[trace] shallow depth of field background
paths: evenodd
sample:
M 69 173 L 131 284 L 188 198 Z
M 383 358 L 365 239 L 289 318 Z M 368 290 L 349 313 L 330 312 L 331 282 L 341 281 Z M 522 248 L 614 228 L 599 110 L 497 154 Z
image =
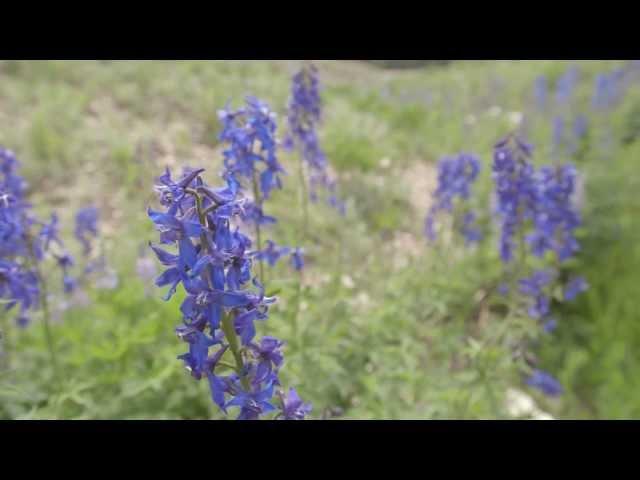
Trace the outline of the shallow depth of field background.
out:
M 285 261 L 267 272 L 267 289 L 280 299 L 260 332 L 273 333 L 287 342 L 282 380 L 314 404 L 312 418 L 386 419 L 431 418 L 512 418 L 518 415 L 509 403 L 514 389 L 530 396 L 537 408 L 555 418 L 640 418 L 640 242 L 640 175 L 640 78 L 636 79 L 610 114 L 596 113 L 591 106 L 595 75 L 623 66 L 624 62 L 497 61 L 435 63 L 394 70 L 368 62 L 318 61 L 324 112 L 321 139 L 348 209 L 345 218 L 323 204 L 312 204 L 303 300 L 298 328 L 292 322 L 296 278 Z M 229 101 L 238 108 L 247 94 L 257 95 L 279 113 L 279 130 L 283 134 L 290 77 L 302 64 L 296 61 L 4 62 L 0 62 L 0 144 L 13 150 L 21 161 L 37 213 L 59 212 L 65 238 L 71 238 L 73 216 L 79 207 L 94 204 L 101 208 L 101 243 L 118 282 L 116 288 L 91 288 L 86 299 L 63 299 L 53 328 L 63 379 L 54 383 L 38 316 L 27 329 L 12 328 L 13 368 L 0 374 L 0 418 L 128 419 L 133 418 L 222 418 L 210 399 L 206 382 L 195 382 L 176 358 L 186 347 L 175 337 L 182 292 L 166 303 L 160 300 L 163 292 L 138 273 L 144 259 L 161 271 L 146 245 L 157 236 L 145 210 L 154 203 L 153 181 L 167 165 L 178 173 L 183 166 L 206 167 L 205 177 L 213 185 L 222 165 L 217 111 Z M 466 151 L 480 155 L 483 170 L 474 190 L 487 211 L 493 143 L 520 124 L 535 147 L 534 163 L 550 163 L 555 81 L 572 64 L 579 68 L 579 79 L 571 109 L 589 116 L 589 136 L 573 161 L 586 178 L 578 269 L 591 285 L 589 291 L 555 312 L 559 329 L 532 347 L 540 367 L 558 377 L 566 394 L 552 400 L 525 386 L 505 347 L 488 341 L 501 319 L 499 313 L 480 299 L 501 273 L 495 241 L 483 249 L 467 250 L 461 242 L 429 247 L 422 230 L 436 178 L 436 163 L 441 156 Z M 281 162 L 290 173 L 264 209 L 279 220 L 267 235 L 278 243 L 294 246 L 301 218 L 295 154 L 280 153 Z M 545 74 L 551 86 L 548 112 L 536 110 L 533 93 L 535 77 Z

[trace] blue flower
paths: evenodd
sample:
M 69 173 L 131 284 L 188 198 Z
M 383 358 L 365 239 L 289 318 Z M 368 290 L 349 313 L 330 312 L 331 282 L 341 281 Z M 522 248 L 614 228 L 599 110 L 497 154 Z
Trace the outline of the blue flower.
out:
M 497 200 L 497 213 L 501 224 L 500 247 L 500 257 L 506 264 L 513 259 L 513 251 L 515 247 L 515 236 L 519 229 L 523 227 L 526 221 L 534 216 L 537 193 L 537 188 L 535 178 L 535 171 L 529 160 L 532 150 L 531 146 L 517 138 L 513 141 L 513 137 L 509 136 L 495 145 L 494 150 L 493 175 Z
M 91 251 L 90 237 L 94 238 L 98 236 L 98 230 L 99 210 L 95 207 L 91 206 L 80 209 L 77 213 L 75 219 L 75 229 L 74 233 L 76 238 L 81 242 L 85 255 Z
M 237 420 L 256 420 L 259 416 L 272 411 L 276 409 L 269 400 L 273 397 L 273 383 L 270 383 L 261 390 L 258 386 L 249 392 L 245 391 L 240 387 L 236 387 L 238 391 L 230 401 L 226 405 L 227 408 L 231 406 L 236 406 L 240 407 L 240 413 Z
M 212 401 L 226 414 L 228 406 L 240 406 L 240 419 L 254 419 L 275 409 L 270 403 L 275 387 L 280 385 L 277 373 L 283 361 L 280 341 L 268 336 L 254 342 L 256 332 L 255 321 L 265 321 L 274 298 L 265 296 L 264 287 L 254 277 L 253 284 L 257 290 L 248 289 L 255 252 L 251 252 L 251 241 L 237 228 L 231 229 L 232 220 L 246 214 L 247 201 L 239 197 L 241 190 L 232 171 L 224 175 L 228 186 L 215 189 L 206 185 L 200 174 L 202 170 L 186 171 L 183 181 L 173 182 L 169 170 L 163 175 L 160 201 L 167 209 L 163 212 L 148 210 L 149 216 L 159 231 L 161 243 L 174 245 L 174 253 L 149 243 L 159 261 L 167 268 L 155 281 L 158 286 L 170 285 L 165 301 L 169 299 L 181 284 L 187 293 L 180 307 L 183 322 L 175 331 L 189 346 L 188 351 L 179 356 L 195 379 L 207 378 Z M 231 350 L 231 356 L 236 363 L 235 373 L 224 376 L 217 371 L 226 350 Z M 268 125 L 257 125 L 253 134 L 267 148 L 271 148 Z M 271 244 L 262 252 L 268 259 L 276 245 Z
M 600 74 L 596 75 L 592 104 L 595 109 L 603 110 L 612 106 L 615 96 L 615 85 L 612 78 L 605 74 Z
M 526 380 L 526 384 L 530 386 L 538 389 L 548 396 L 558 396 L 563 393 L 563 389 L 559 382 L 552 376 L 548 373 L 540 370 L 535 370 L 531 376 Z
M 564 74 L 559 78 L 557 83 L 556 98 L 557 103 L 562 106 L 569 103 L 575 87 L 578 81 L 578 69 L 574 66 L 570 66 Z
M 303 68 L 293 76 L 291 84 L 291 91 L 287 111 L 288 126 L 289 130 L 284 142 L 285 149 L 298 149 L 301 156 L 301 160 L 306 166 L 309 173 L 309 195 L 312 201 L 317 200 L 319 188 L 325 188 L 328 194 L 327 202 L 341 214 L 345 215 L 345 204 L 338 198 L 336 181 L 331 176 L 328 170 L 328 161 L 319 141 L 317 128 L 321 120 L 321 106 L 320 87 L 317 69 L 312 64 Z
M 266 240 L 267 246 L 261 251 L 256 252 L 254 259 L 262 261 L 266 261 L 269 266 L 273 267 L 281 257 L 288 254 L 290 250 L 288 247 L 280 247 L 276 245 L 272 240 Z
M 183 238 L 179 243 L 179 254 L 175 255 L 165 251 L 158 247 L 151 245 L 152 249 L 162 264 L 170 267 L 155 279 L 155 284 L 160 287 L 170 285 L 170 287 L 164 298 L 166 300 L 170 299 L 176 291 L 178 285 L 182 282 L 188 292 L 198 292 L 198 286 L 202 284 L 202 280 L 191 275 L 191 271 L 196 264 L 197 258 L 197 252 L 195 247 L 189 238 Z
M 588 289 L 588 285 L 586 281 L 583 277 L 578 276 L 571 279 L 565 287 L 564 296 L 565 301 L 571 301 L 577 297 L 581 293 Z
M 573 203 L 577 173 L 572 164 L 556 167 L 542 167 L 538 173 L 536 180 L 537 184 L 536 200 L 533 209 L 534 231 L 526 237 L 535 255 L 541 256 L 548 250 L 554 250 L 559 260 L 563 261 L 574 255 L 579 249 L 579 245 L 575 237 L 575 230 L 581 225 L 581 219 Z
M 531 317 L 537 319 L 545 317 L 549 312 L 550 301 L 548 296 L 544 294 L 544 288 L 549 285 L 553 278 L 551 272 L 543 270 L 541 271 L 536 271 L 531 277 L 520 280 L 520 292 L 527 296 L 532 297 L 533 301 L 529 308 L 528 312 Z
M 58 265 L 63 271 L 63 286 L 65 293 L 71 293 L 75 288 L 77 284 L 76 280 L 69 275 L 69 270 L 74 264 L 73 258 L 67 253 L 56 257 Z
M 58 218 L 55 213 L 51 215 L 51 221 L 47 224 L 43 224 L 40 234 L 40 238 L 42 243 L 41 247 L 44 252 L 48 251 L 52 242 L 58 245 L 62 245 L 59 235 L 59 231 Z
M 290 388 L 287 396 L 282 399 L 283 406 L 282 407 L 281 417 L 286 420 L 302 420 L 311 412 L 312 408 L 311 404 L 304 403 L 298 395 L 295 389 Z
M 425 220 L 425 234 L 429 240 L 434 241 L 436 237 L 435 219 L 440 212 L 446 212 L 454 215 L 454 202 L 457 198 L 461 202 L 469 199 L 473 182 L 477 179 L 480 169 L 480 163 L 478 158 L 471 154 L 462 153 L 453 157 L 445 157 L 440 160 L 438 167 L 438 186 L 433 194 L 434 202 Z M 465 206 L 467 210 L 463 212 L 462 223 L 458 228 L 464 236 L 468 244 L 479 241 L 481 237 L 480 231 L 474 226 L 475 220 L 475 213 Z
M 545 76 L 541 75 L 536 78 L 534 86 L 534 95 L 536 104 L 539 110 L 543 110 L 545 107 L 547 95 L 547 80 Z
M 220 343 L 219 339 L 209 337 L 201 331 L 192 327 L 181 326 L 176 329 L 176 334 L 182 339 L 189 344 L 189 352 L 178 356 L 177 358 L 183 360 L 187 369 L 195 378 L 200 379 L 204 373 L 208 371 L 208 366 L 209 348 L 214 345 Z
M 291 264 L 295 271 L 301 271 L 304 267 L 304 260 L 303 251 L 299 248 L 295 248 L 291 253 Z
M 229 146 L 224 152 L 224 163 L 227 175 L 244 177 L 252 182 L 257 176 L 259 180 L 258 185 L 261 196 L 253 200 L 259 202 L 270 197 L 271 190 L 282 188 L 280 175 L 285 173 L 277 158 L 276 152 L 277 142 L 275 136 L 277 126 L 274 113 L 270 110 L 268 105 L 257 98 L 250 96 L 246 98 L 245 107 L 235 111 L 225 109 L 218 112 L 219 119 L 224 123 L 219 139 Z
M 543 325 L 543 329 L 545 333 L 550 333 L 554 331 L 557 327 L 557 321 L 553 318 L 549 318 L 549 319 L 545 321 Z
M 281 350 L 283 343 L 275 337 L 265 336 L 261 340 L 259 345 L 254 343 L 249 344 L 250 349 L 252 350 L 258 362 L 256 372 L 252 383 L 261 383 L 270 375 L 275 367 L 276 371 L 282 365 L 283 357 Z
M 586 134 L 588 129 L 588 118 L 583 114 L 581 114 L 576 117 L 574 121 L 574 125 L 573 129 L 575 137 L 579 139 L 583 138 Z

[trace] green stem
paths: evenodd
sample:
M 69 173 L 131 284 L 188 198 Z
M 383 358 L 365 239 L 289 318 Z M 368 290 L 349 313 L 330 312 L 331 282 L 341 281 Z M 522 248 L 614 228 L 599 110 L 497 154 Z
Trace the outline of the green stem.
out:
M 235 370 L 240 377 L 241 382 L 244 388 L 248 391 L 250 390 L 249 380 L 244 373 L 244 366 L 237 335 L 234 328 L 232 319 L 230 315 L 224 314 L 222 321 L 222 329 L 228 342 L 236 364 Z
M 43 325 L 46 342 L 54 372 L 55 377 L 58 378 L 58 368 L 57 359 L 55 351 L 55 346 L 50 324 L 51 319 L 48 301 L 48 292 L 46 282 L 38 266 L 36 266 L 36 271 L 41 287 L 41 303 L 43 315 Z
M 47 283 L 41 270 L 38 261 L 35 256 L 32 239 L 28 238 L 28 244 L 29 250 L 31 254 L 29 259 L 35 271 L 40 287 L 41 304 L 43 315 L 43 327 L 46 341 L 51 363 L 53 367 L 55 379 L 59 378 L 58 373 L 58 366 L 53 337 L 50 324 L 51 320 L 50 311 L 48 301 L 48 294 Z

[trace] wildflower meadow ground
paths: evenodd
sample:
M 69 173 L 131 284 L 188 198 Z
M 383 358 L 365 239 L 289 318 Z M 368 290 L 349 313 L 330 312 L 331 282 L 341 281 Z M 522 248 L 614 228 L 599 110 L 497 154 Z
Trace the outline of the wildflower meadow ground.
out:
M 635 302 L 640 276 L 640 233 L 637 166 L 640 153 L 640 62 L 631 61 L 454 61 L 387 69 L 374 61 L 1 61 L 0 71 L 0 419 L 491 419 L 634 418 L 640 416 L 640 325 Z

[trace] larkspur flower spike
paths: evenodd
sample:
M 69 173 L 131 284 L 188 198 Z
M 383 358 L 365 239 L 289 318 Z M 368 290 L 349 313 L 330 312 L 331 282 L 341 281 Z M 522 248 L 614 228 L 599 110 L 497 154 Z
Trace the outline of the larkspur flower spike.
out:
M 438 167 L 438 185 L 433 195 L 433 203 L 425 220 L 425 233 L 430 242 L 437 239 L 436 224 L 436 217 L 444 212 L 454 216 L 461 215 L 462 220 L 458 228 L 463 235 L 467 244 L 478 242 L 481 238 L 481 233 L 475 225 L 476 214 L 467 203 L 471 194 L 471 189 L 480 171 L 480 163 L 479 158 L 472 154 L 461 153 L 457 156 L 441 158 Z
M 225 415 L 230 407 L 239 407 L 238 419 L 257 419 L 276 410 L 273 397 L 280 394 L 279 370 L 283 362 L 282 341 L 268 335 L 256 341 L 256 322 L 267 320 L 270 307 L 276 299 L 265 296 L 263 286 L 252 275 L 253 254 L 250 239 L 237 228 L 232 228 L 232 221 L 243 214 L 248 201 L 242 196 L 233 172 L 227 170 L 226 187 L 214 189 L 206 185 L 201 175 L 202 170 L 187 170 L 181 179 L 173 181 L 168 170 L 158 181 L 157 191 L 165 211 L 147 210 L 160 235 L 160 244 L 174 245 L 174 253 L 152 243 L 151 248 L 160 262 L 166 269 L 156 280 L 156 285 L 170 287 L 164 299 L 169 299 L 181 284 L 187 294 L 180 307 L 184 322 L 176 328 L 176 335 L 188 345 L 188 351 L 178 357 L 196 380 L 207 378 L 212 400 Z M 290 403 L 283 403 L 278 418 L 303 418 L 311 408 L 292 407 Z M 272 255 L 277 246 L 270 245 L 264 255 Z M 239 161 L 236 165 L 239 170 L 246 165 Z M 239 157 L 226 156 L 237 163 Z
M 343 216 L 345 212 L 345 204 L 337 195 L 337 185 L 336 180 L 332 178 L 329 172 L 329 165 L 324 151 L 321 147 L 317 129 L 321 121 L 322 113 L 320 91 L 320 84 L 317 69 L 312 65 L 306 65 L 292 77 L 290 97 L 287 110 L 288 132 L 284 142 L 285 147 L 290 150 L 296 149 L 300 154 L 301 160 L 306 166 L 309 173 L 309 196 L 313 202 L 318 198 L 320 187 L 326 191 L 328 204 L 339 211 Z

